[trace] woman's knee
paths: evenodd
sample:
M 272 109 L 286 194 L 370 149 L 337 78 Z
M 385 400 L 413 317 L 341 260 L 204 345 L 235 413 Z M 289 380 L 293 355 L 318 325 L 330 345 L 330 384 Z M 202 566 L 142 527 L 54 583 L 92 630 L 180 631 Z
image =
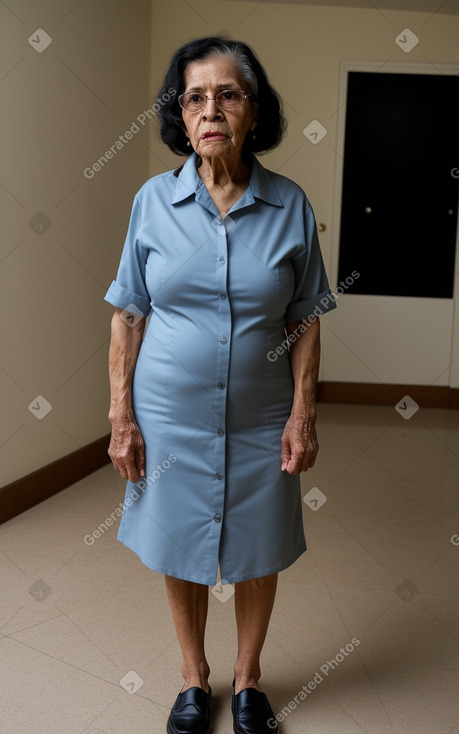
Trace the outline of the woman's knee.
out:
M 269 587 L 270 588 L 277 583 L 278 573 L 275 574 L 267 575 L 255 578 L 240 582 L 236 582 L 235 586 L 236 588 L 245 589 L 257 590 L 257 589 Z

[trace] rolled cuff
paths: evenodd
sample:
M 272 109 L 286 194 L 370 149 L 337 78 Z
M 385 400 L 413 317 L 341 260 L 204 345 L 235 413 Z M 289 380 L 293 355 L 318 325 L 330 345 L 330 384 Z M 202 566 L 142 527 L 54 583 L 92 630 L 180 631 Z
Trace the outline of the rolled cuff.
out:
M 151 305 L 147 298 L 134 293 L 127 289 L 119 285 L 116 281 L 113 281 L 104 297 L 105 300 L 116 307 L 124 309 L 133 304 L 141 311 L 144 317 L 147 317 L 151 310 Z
M 285 318 L 286 322 L 299 321 L 314 316 L 318 317 L 336 308 L 337 305 L 331 290 L 328 290 L 304 300 L 293 303 L 291 303 L 287 309 Z

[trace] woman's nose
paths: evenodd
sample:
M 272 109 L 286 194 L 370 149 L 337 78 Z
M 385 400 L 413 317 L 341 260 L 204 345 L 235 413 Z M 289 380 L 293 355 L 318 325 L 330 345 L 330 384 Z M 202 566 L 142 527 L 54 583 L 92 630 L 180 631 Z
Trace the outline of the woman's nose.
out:
M 213 119 L 218 115 L 222 115 L 221 111 L 217 105 L 215 100 L 208 98 L 202 112 L 203 117 L 206 119 L 210 118 Z

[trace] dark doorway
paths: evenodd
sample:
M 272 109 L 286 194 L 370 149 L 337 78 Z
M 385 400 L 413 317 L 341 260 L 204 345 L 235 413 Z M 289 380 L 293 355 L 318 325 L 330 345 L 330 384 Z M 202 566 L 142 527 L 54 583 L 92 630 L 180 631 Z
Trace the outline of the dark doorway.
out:
M 348 72 L 348 81 L 339 258 L 339 282 L 357 270 L 361 275 L 346 289 L 346 293 L 434 298 L 453 298 L 459 172 L 459 76 L 438 74 L 413 74 L 366 72 Z

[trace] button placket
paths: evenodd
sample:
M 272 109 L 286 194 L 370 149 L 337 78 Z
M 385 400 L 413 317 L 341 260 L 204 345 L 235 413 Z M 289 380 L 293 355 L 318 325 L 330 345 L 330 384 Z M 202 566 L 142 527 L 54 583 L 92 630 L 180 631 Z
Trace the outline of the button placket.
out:
M 226 388 L 228 381 L 230 354 L 231 320 L 230 298 L 227 291 L 228 255 L 228 233 L 224 227 L 215 228 L 216 256 L 215 309 L 217 313 L 217 323 L 218 331 L 216 377 L 214 396 L 216 441 L 213 486 L 212 505 L 209 509 L 211 514 L 213 530 L 219 543 L 224 517 L 224 512 L 226 480 Z

